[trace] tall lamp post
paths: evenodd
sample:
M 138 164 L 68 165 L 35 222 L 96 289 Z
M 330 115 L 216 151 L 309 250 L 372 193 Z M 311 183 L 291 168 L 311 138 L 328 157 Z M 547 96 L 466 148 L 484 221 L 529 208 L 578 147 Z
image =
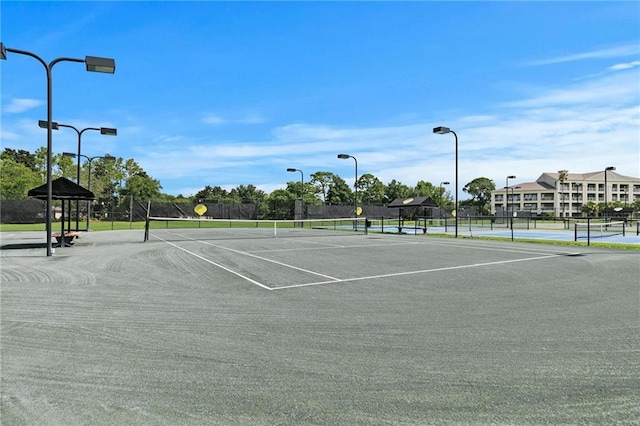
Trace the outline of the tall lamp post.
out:
M 508 192 L 509 188 L 509 179 L 514 179 L 517 177 L 514 175 L 510 175 L 506 177 L 505 190 L 505 218 L 507 222 L 507 226 L 508 226 L 509 208 Z
M 99 156 L 89 157 L 85 155 L 79 155 L 85 158 L 88 162 L 88 180 L 87 188 L 90 192 L 91 188 L 91 171 L 92 161 L 98 159 L 103 159 L 107 161 L 115 161 L 116 158 L 108 154 L 104 156 Z M 89 199 L 88 204 L 87 211 L 86 232 L 90 231 L 91 202 Z M 68 157 L 75 158 L 78 154 L 67 152 L 63 152 L 63 156 Z
M 605 206 L 604 210 L 604 214 L 605 222 L 607 218 L 608 204 L 608 198 L 607 177 L 607 172 L 610 171 L 614 171 L 617 169 L 613 166 L 610 166 L 605 168 L 604 173 L 604 186 L 605 186 L 604 190 Z
M 300 193 L 301 209 L 300 218 L 304 220 L 304 203 L 303 199 L 304 189 L 304 174 L 302 170 L 294 168 L 287 168 L 287 172 L 300 172 L 301 174 L 301 186 Z
M 337 158 L 342 159 L 346 159 L 351 158 L 354 160 L 355 164 L 355 176 L 354 187 L 355 191 L 354 206 L 354 216 L 357 217 L 358 215 L 357 211 L 358 203 L 358 189 L 357 185 L 358 177 L 358 170 L 357 159 L 353 156 L 346 154 L 339 154 L 338 153 Z
M 458 180 L 458 138 L 456 132 L 446 127 L 441 126 L 433 128 L 433 133 L 438 134 L 443 134 L 452 133 L 455 138 L 455 211 L 455 238 L 459 237 L 458 236 L 458 189 L 459 185 Z
M 440 194 L 439 201 L 439 214 L 441 220 L 442 218 L 442 211 L 443 191 L 443 185 L 448 185 L 451 183 L 448 181 L 442 181 L 444 182 L 440 182 L 439 189 L 439 196 Z
M 89 130 L 100 131 L 101 135 L 117 136 L 117 129 L 113 128 L 100 127 L 100 128 L 91 127 L 80 130 L 73 126 L 54 122 L 52 124 L 53 130 L 57 130 L 62 127 L 73 129 L 77 134 L 78 140 L 78 145 L 77 157 L 78 161 L 77 168 L 77 174 L 76 183 L 80 186 L 80 157 L 82 157 L 81 152 L 81 139 L 84 132 Z M 79 231 L 79 202 L 76 202 L 76 227 L 75 232 Z M 47 128 L 48 123 L 44 120 L 38 120 L 39 127 L 43 128 Z M 83 156 L 87 159 L 89 157 Z
M 47 83 L 47 194 L 45 219 L 46 223 L 46 255 L 51 257 L 52 253 L 51 219 L 52 201 L 52 132 L 53 128 L 52 109 L 53 100 L 52 87 L 52 69 L 57 63 L 65 61 L 72 62 L 85 63 L 87 71 L 113 74 L 115 71 L 115 63 L 114 59 L 88 56 L 84 59 L 61 57 L 53 60 L 48 64 L 41 58 L 35 54 L 27 51 L 6 47 L 0 41 L 0 59 L 6 61 L 8 52 L 29 56 L 39 61 L 44 67 L 46 71 Z

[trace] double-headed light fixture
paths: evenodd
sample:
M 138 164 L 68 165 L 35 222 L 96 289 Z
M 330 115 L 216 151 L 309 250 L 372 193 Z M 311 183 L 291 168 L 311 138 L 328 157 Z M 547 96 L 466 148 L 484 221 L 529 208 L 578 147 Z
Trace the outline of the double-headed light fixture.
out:
M 76 156 L 78 160 L 77 165 L 77 171 L 76 184 L 80 185 L 80 158 L 83 157 L 81 153 L 81 146 L 82 136 L 85 131 L 100 131 L 100 135 L 117 136 L 117 129 L 104 127 L 96 128 L 98 127 L 91 127 L 80 130 L 73 126 L 56 122 L 52 122 L 52 129 L 57 131 L 61 127 L 73 129 L 77 135 L 77 147 L 78 147 Z M 79 231 L 79 203 L 76 201 L 76 226 L 75 230 Z M 47 128 L 48 124 L 46 120 L 39 120 L 38 125 L 42 128 Z M 85 158 L 89 157 L 84 156 Z
M 85 63 L 87 71 L 113 74 L 115 71 L 115 59 L 90 56 L 85 56 L 84 59 L 64 57 L 57 58 L 48 63 L 37 55 L 27 51 L 7 47 L 0 41 L 0 60 L 7 60 L 7 52 L 29 56 L 40 62 L 45 67 L 47 82 L 47 184 L 47 189 L 46 212 L 45 218 L 46 224 L 46 256 L 52 256 L 51 214 L 52 208 L 52 132 L 53 128 L 52 109 L 53 102 L 52 89 L 52 70 L 55 65 L 60 62 L 70 62 Z

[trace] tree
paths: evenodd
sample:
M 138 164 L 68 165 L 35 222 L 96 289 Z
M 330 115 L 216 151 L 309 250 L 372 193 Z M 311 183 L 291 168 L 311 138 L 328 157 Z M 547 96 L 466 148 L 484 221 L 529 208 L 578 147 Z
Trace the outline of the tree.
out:
M 322 200 L 325 204 L 327 201 L 328 191 L 330 187 L 333 183 L 335 179 L 336 175 L 334 173 L 328 172 L 319 171 L 311 174 L 311 178 L 310 183 L 316 187 L 317 191 L 316 193 L 322 193 Z
M 38 173 L 24 164 L 16 161 L 8 156 L 2 156 L 0 159 L 0 199 L 14 199 L 16 200 L 29 198 L 27 194 L 30 189 L 40 186 L 42 182 Z
M 266 199 L 267 195 L 264 191 L 258 189 L 253 185 L 241 185 L 235 188 L 230 191 L 230 197 L 235 200 L 241 202 L 252 202 L 256 204 L 260 204 Z
M 423 181 L 419 181 L 416 185 L 414 191 L 414 196 L 426 197 L 430 197 L 435 200 L 436 199 L 436 195 L 439 191 L 439 189 L 429 182 Z
M 603 204 L 597 203 L 593 201 L 589 201 L 582 205 L 581 212 L 585 214 L 586 216 L 591 217 L 597 216 L 603 206 Z
M 290 191 L 283 189 L 276 189 L 268 195 L 266 202 L 268 211 L 269 211 L 273 219 L 281 219 L 291 217 L 294 215 L 294 199 L 295 199 Z
M 385 198 L 384 202 L 388 203 L 398 198 L 406 198 L 411 196 L 413 189 L 408 186 L 401 183 L 393 179 L 385 188 Z
M 352 191 L 347 183 L 340 177 L 335 174 L 327 192 L 326 200 L 327 204 L 348 204 L 353 202 L 352 195 Z
M 5 148 L 3 152 L 0 155 L 0 159 L 11 159 L 16 163 L 21 164 L 25 166 L 29 169 L 35 172 L 36 170 L 36 159 L 35 155 L 25 150 L 16 150 L 9 148 Z
M 471 204 L 476 208 L 478 213 L 483 214 L 490 214 L 490 209 L 491 193 L 495 188 L 495 184 L 491 179 L 484 177 L 479 177 L 468 183 L 464 186 L 463 191 L 466 192 L 472 196 Z
M 194 197 L 197 200 L 210 200 L 220 202 L 225 200 L 229 196 L 229 192 L 219 186 L 212 187 L 208 185 L 204 189 L 197 192 Z
M 379 179 L 370 173 L 367 173 L 360 176 L 357 182 L 357 186 L 359 191 L 359 201 L 363 204 L 382 204 L 385 199 L 385 186 Z
M 568 178 L 568 170 L 562 170 L 558 171 L 559 176 L 558 179 L 560 183 L 560 187 L 559 190 L 561 195 L 560 196 L 560 202 L 562 205 L 562 215 L 564 218 L 565 212 L 565 202 L 564 198 L 565 196 L 564 191 L 565 189 L 564 184 Z

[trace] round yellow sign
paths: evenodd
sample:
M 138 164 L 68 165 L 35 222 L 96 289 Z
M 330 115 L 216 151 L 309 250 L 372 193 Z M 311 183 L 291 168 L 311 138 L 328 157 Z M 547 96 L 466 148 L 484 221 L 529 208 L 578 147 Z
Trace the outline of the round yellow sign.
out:
M 206 213 L 207 209 L 206 205 L 202 204 L 199 204 L 194 207 L 194 212 L 200 216 L 204 215 Z

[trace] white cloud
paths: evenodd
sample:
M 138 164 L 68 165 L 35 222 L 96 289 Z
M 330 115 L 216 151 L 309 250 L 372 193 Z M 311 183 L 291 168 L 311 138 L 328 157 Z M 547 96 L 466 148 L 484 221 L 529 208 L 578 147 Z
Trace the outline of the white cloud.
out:
M 202 118 L 203 123 L 217 126 L 220 125 L 227 123 L 227 121 L 221 117 L 220 117 L 216 115 L 208 115 Z
M 239 118 L 233 119 L 224 118 L 218 115 L 210 114 L 202 118 L 203 123 L 211 125 L 218 126 L 230 124 L 243 124 L 248 125 L 261 124 L 267 122 L 263 117 L 256 115 L 251 115 Z
M 5 113 L 21 113 L 29 110 L 35 108 L 44 104 L 44 102 L 36 99 L 13 98 L 10 103 L 4 106 L 3 111 Z
M 283 187 L 293 178 L 285 172 L 288 166 L 304 170 L 306 180 L 315 171 L 331 171 L 337 173 L 351 185 L 353 177 L 353 161 L 337 160 L 337 153 L 346 153 L 357 157 L 359 174 L 371 173 L 387 183 L 393 179 L 408 185 L 424 180 L 437 184 L 443 181 L 450 181 L 449 192 L 454 193 L 455 148 L 453 135 L 433 135 L 432 127 L 446 124 L 459 134 L 459 176 L 460 198 L 467 197 L 462 191 L 464 184 L 479 176 L 491 178 L 499 188 L 504 185 L 506 175 L 516 174 L 513 184 L 534 181 L 543 173 L 566 169 L 575 173 L 596 171 L 613 164 L 621 174 L 640 177 L 640 89 L 637 84 L 640 67 L 635 66 L 582 80 L 563 87 L 538 87 L 528 95 L 507 103 L 487 105 L 481 113 L 462 115 L 458 118 L 441 116 L 397 126 L 361 127 L 308 123 L 294 123 L 273 128 L 269 137 L 259 140 L 238 142 L 231 140 L 190 142 L 186 137 L 170 136 L 154 137 L 155 145 L 153 151 L 140 152 L 136 159 L 153 176 L 160 179 L 167 191 L 189 195 L 187 188 L 202 188 L 209 183 L 230 189 L 241 184 L 253 184 L 267 192 Z M 175 191 L 168 186 L 173 179 L 183 179 L 177 184 L 183 190 Z
M 615 71 L 630 69 L 635 67 L 640 66 L 640 61 L 632 61 L 632 62 L 616 64 L 608 68 L 608 70 Z
M 632 56 L 640 54 L 640 46 L 635 40 L 634 42 L 627 44 L 616 46 L 590 51 L 544 59 L 530 61 L 525 65 L 539 66 L 578 61 L 594 59 L 604 59 L 622 57 Z

